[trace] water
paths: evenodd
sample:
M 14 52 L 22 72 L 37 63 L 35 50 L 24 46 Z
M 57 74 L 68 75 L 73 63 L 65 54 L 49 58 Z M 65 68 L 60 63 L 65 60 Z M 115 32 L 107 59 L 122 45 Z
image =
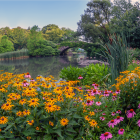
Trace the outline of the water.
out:
M 76 66 L 80 67 L 82 66 L 78 66 L 78 61 L 82 58 L 84 59 L 86 56 L 86 54 L 72 54 L 74 55 L 57 56 L 43 57 L 22 59 L 17 60 L 1 61 L 0 62 L 0 70 L 4 70 L 4 72 L 9 72 L 15 74 L 19 74 L 29 72 L 31 76 L 31 77 L 35 79 L 38 75 L 40 75 L 48 77 L 50 75 L 52 75 L 56 81 L 60 79 L 59 74 L 62 68 L 72 65 L 72 66 Z

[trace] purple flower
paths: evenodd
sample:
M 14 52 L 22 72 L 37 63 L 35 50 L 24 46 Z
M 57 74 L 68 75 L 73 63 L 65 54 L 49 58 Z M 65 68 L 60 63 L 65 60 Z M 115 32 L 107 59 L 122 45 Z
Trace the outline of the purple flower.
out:
M 140 121 L 139 119 L 137 123 L 138 125 L 140 128 Z
M 113 137 L 111 133 L 109 132 L 104 132 L 106 133 L 102 134 L 101 133 L 100 140 L 108 140 L 108 139 Z
M 25 75 L 25 78 L 31 78 L 31 75 Z
M 121 111 L 119 110 L 115 112 L 121 114 Z
M 98 90 L 94 89 L 91 91 L 91 95 L 93 96 L 98 94 Z
M 113 113 L 110 115 L 115 116 L 115 112 L 111 112 Z
M 99 106 L 101 105 L 101 102 L 96 102 L 96 105 Z
M 133 109 L 129 109 L 131 110 L 128 110 L 126 114 L 127 116 L 127 118 L 133 118 L 135 116 L 133 115 L 137 115 L 136 114 Z
M 83 79 L 83 77 L 81 75 L 77 78 L 79 79 Z
M 119 94 L 121 90 L 118 89 L 114 92 L 118 94 L 118 92 Z
M 88 106 L 89 106 L 93 105 L 94 101 L 89 100 L 88 99 L 86 103 L 87 105 Z
M 105 117 L 100 117 L 100 121 L 101 119 L 102 121 L 105 120 Z
M 104 94 L 104 96 L 109 96 L 110 95 L 109 92 L 105 91 Z
M 140 109 L 140 103 L 138 106 L 138 109 Z
M 124 117 L 116 116 L 118 117 L 114 120 L 118 123 L 119 123 L 124 120 Z
M 116 126 L 117 124 L 118 123 L 114 120 L 112 120 L 107 123 L 110 128 L 111 125 L 113 129 L 115 124 Z
M 120 129 L 118 132 L 119 135 L 123 135 L 124 129 Z

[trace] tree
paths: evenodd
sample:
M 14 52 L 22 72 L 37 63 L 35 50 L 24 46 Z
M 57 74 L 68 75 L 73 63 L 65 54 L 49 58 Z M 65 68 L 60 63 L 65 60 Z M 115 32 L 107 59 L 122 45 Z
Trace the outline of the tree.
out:
M 61 30 L 57 25 L 53 24 L 50 24 L 45 27 L 43 27 L 43 33 L 45 30 L 45 34 L 43 34 L 43 37 L 47 40 L 52 41 L 56 43 L 58 43 L 61 37 L 62 37 L 64 33 L 65 32 Z
M 16 27 L 18 28 L 14 28 L 12 34 L 11 34 L 7 37 L 9 37 L 9 41 L 10 39 L 14 44 L 14 46 L 15 50 L 24 48 L 26 46 L 27 40 L 25 33 L 25 30 L 20 27 Z
M 7 36 L 5 35 L 3 36 L 2 36 L 0 44 L 0 53 L 8 52 L 13 51 L 14 51 L 13 43 L 10 41 L 9 41 Z
M 76 32 L 75 32 L 72 30 L 68 28 L 69 29 L 67 29 L 63 27 L 60 29 L 65 32 L 64 33 L 61 39 L 59 40 L 62 41 L 79 41 L 79 37 L 76 37 Z
M 121 35 L 122 31 L 126 37 L 128 42 L 131 47 L 133 46 L 137 47 L 139 45 L 138 41 L 140 38 L 139 39 L 139 34 L 137 32 L 140 30 L 137 28 L 140 28 L 139 26 L 140 24 L 140 19 L 139 21 L 140 15 L 140 11 L 137 6 L 133 6 L 132 8 L 132 5 L 130 6 L 131 8 L 128 8 L 128 7 L 130 4 L 129 3 L 122 9 L 125 9 L 126 12 L 123 15 L 123 11 L 121 15 L 121 16 L 117 18 L 117 16 L 113 17 L 110 22 L 110 28 L 111 34 L 115 32 L 116 33 L 120 35 Z M 120 6 L 118 7 L 123 7 L 121 6 Z
M 78 22 L 77 36 L 81 36 L 81 35 L 85 36 L 85 41 L 96 43 L 99 38 L 106 42 L 107 38 L 107 34 L 109 33 L 109 30 L 105 28 L 106 25 L 104 24 L 109 24 L 111 15 L 111 10 L 112 2 L 111 4 L 110 0 L 93 0 L 90 2 L 88 2 L 87 6 L 89 7 L 85 12 L 85 14 L 81 16 L 81 21 Z

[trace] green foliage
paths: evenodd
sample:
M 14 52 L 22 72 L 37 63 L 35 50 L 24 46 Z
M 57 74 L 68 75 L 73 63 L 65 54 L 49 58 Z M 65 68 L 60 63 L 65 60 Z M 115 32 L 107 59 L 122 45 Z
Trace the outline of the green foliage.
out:
M 79 75 L 83 75 L 84 73 L 84 69 L 76 67 L 72 67 L 70 64 L 70 66 L 66 68 L 64 67 L 60 72 L 60 78 L 62 78 L 68 81 L 71 80 L 73 81 L 78 79 Z
M 132 5 L 121 0 L 118 2 L 118 0 L 115 2 L 119 3 L 115 6 L 114 7 L 114 8 L 112 12 L 112 14 L 115 16 L 111 19 L 110 23 L 110 27 L 109 25 L 111 33 L 115 33 L 114 32 L 120 35 L 121 35 L 122 31 L 123 32 L 127 39 L 127 41 L 130 45 L 130 46 L 134 48 L 138 47 L 139 49 L 139 37 L 140 39 L 139 32 L 139 18 L 138 18 L 140 15 L 140 11 L 134 6 L 132 6 Z M 127 36 L 128 32 L 130 32 L 130 36 Z
M 127 43 L 125 36 L 124 37 L 122 33 L 122 37 L 121 39 L 119 35 L 119 37 L 115 34 L 114 36 L 110 37 L 109 38 L 109 43 L 105 44 L 106 45 L 102 47 L 107 50 L 104 52 L 103 52 L 107 59 L 109 64 L 111 65 L 111 74 L 112 78 L 111 82 L 113 82 L 110 84 L 114 84 L 115 83 L 115 79 L 119 76 L 120 72 L 125 71 L 127 69 L 129 60 L 129 52 L 127 48 L 125 47 L 128 46 Z M 101 43 L 103 43 L 102 41 Z
M 55 44 L 53 42 L 45 40 L 39 40 L 35 43 L 37 44 L 35 44 L 34 40 L 29 40 L 28 43 L 27 47 L 29 51 L 29 55 L 34 56 L 38 56 L 36 55 L 41 56 L 47 56 L 52 55 L 56 55 L 60 52 L 55 48 Z
M 87 3 L 88 8 L 85 10 L 85 14 L 81 16 L 81 20 L 77 23 L 78 25 L 77 36 L 85 35 L 85 41 L 91 42 L 95 43 L 99 41 L 99 39 L 103 39 L 103 41 L 107 41 L 106 39 L 107 35 L 109 32 L 108 28 L 105 27 L 105 22 L 108 23 L 111 15 L 111 10 L 112 3 L 108 0 L 95 0 Z
M 84 84 L 85 85 L 90 85 L 94 82 L 100 84 L 102 86 L 106 86 L 105 82 L 106 83 L 111 82 L 111 78 L 109 74 L 108 76 L 110 69 L 109 70 L 107 65 L 106 67 L 103 62 L 102 66 L 101 64 L 97 64 L 93 65 L 95 64 L 90 64 L 90 65 L 85 67 L 84 69 L 83 67 L 85 75 L 84 76 L 82 81 Z
M 74 67 L 70 66 L 66 68 L 64 67 L 60 72 L 60 78 L 61 78 L 65 79 L 69 81 L 70 80 L 77 80 L 80 74 L 83 78 L 81 81 L 83 85 L 90 85 L 94 82 L 100 84 L 102 86 L 106 87 L 106 83 L 111 82 L 111 77 L 107 74 L 109 74 L 110 68 L 109 70 L 107 65 L 106 67 L 103 63 L 102 65 L 98 64 L 90 64 L 90 65 L 83 68 Z
M 75 42 L 77 41 L 74 42 L 70 41 L 64 41 L 66 42 L 62 42 L 58 45 L 56 46 L 59 48 L 61 48 L 63 46 L 69 46 L 71 48 L 80 48 L 84 49 L 87 53 L 87 56 L 94 57 L 95 56 L 99 56 L 95 53 L 97 52 L 102 54 L 102 51 L 100 50 L 101 46 L 99 44 L 95 43 L 90 43 L 79 41 Z M 104 50 L 103 47 L 102 50 Z
M 0 53 L 9 52 L 14 50 L 13 43 L 10 41 L 8 39 L 6 35 L 5 35 L 1 38 L 0 47 Z

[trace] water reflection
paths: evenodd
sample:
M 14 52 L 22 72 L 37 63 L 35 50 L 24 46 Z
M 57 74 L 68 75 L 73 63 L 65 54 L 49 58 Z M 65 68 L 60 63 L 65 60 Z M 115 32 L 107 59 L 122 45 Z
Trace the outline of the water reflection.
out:
M 35 79 L 38 75 L 47 76 L 52 75 L 57 81 L 59 78 L 59 72 L 60 72 L 62 68 L 72 65 L 72 66 L 76 66 L 80 67 L 82 66 L 78 66 L 78 60 L 82 57 L 83 59 L 86 58 L 86 54 L 78 54 L 69 56 L 68 55 L 64 56 L 58 56 L 38 58 L 30 58 L 19 60 L 1 61 L 0 62 L 0 70 L 4 70 L 4 72 L 8 72 L 16 74 L 19 74 L 29 72 L 32 77 L 33 78 Z

